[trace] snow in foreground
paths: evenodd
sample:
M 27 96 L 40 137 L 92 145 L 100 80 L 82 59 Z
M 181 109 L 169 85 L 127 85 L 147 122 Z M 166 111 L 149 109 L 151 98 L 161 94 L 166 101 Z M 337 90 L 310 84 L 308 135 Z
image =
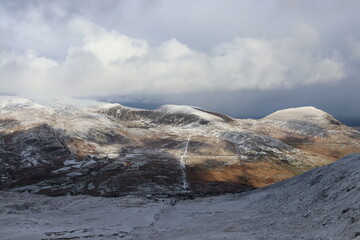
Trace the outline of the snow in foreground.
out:
M 107 198 L 84 196 L 49 197 L 24 193 L 0 192 L 0 240 L 17 239 L 37 240 L 42 239 L 190 239 L 203 239 L 360 239 L 360 154 L 352 154 L 332 164 L 312 170 L 304 174 L 268 187 L 246 193 L 194 199 L 174 203 L 174 199 L 168 199 L 156 201 L 138 197 L 131 196 L 119 198 Z

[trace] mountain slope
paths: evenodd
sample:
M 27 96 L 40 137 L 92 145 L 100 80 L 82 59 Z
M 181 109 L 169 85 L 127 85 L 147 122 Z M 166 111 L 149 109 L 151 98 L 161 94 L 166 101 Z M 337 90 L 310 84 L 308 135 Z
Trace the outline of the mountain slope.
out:
M 329 114 L 313 107 L 302 107 L 298 108 L 288 109 L 278 111 L 258 121 L 254 126 L 253 131 L 265 134 L 271 137 L 276 138 L 291 146 L 299 149 L 305 152 L 319 154 L 329 158 L 333 161 L 344 156 L 344 155 L 357 152 L 359 148 L 359 144 L 358 140 L 360 135 L 357 131 L 344 125 Z
M 81 194 L 108 196 L 117 196 L 131 194 L 207 194 L 242 191 L 265 186 L 299 174 L 309 169 L 335 161 L 337 156 L 360 151 L 360 132 L 343 125 L 324 112 L 313 108 L 303 108 L 280 111 L 260 120 L 236 119 L 221 114 L 190 106 L 166 105 L 154 110 L 147 110 L 130 108 L 120 105 L 68 98 L 30 99 L 2 96 L 0 100 L 0 189 L 14 189 L 52 195 Z
M 47 239 L 131 239 L 141 240 L 150 239 L 214 239 L 218 240 L 233 239 L 267 239 L 271 240 L 300 239 L 311 240 L 315 239 L 326 240 L 360 239 L 360 154 L 352 154 L 332 164 L 311 170 L 301 175 L 264 188 L 237 194 L 199 198 L 183 201 L 177 201 L 173 198 L 157 199 L 153 200 L 141 197 L 129 196 L 118 198 L 108 198 L 85 196 L 72 196 L 50 197 L 26 193 L 6 192 L 0 192 L 0 227 L 0 238 L 6 240 L 26 239 L 30 240 Z
M 265 188 L 238 195 L 216 197 L 192 201 L 185 201 L 162 213 L 156 223 L 148 227 L 135 231 L 130 239 L 240 239 L 360 239 L 360 154 L 353 154 L 332 164 L 312 170 L 299 176 L 289 179 Z M 172 219 L 177 219 L 175 224 Z

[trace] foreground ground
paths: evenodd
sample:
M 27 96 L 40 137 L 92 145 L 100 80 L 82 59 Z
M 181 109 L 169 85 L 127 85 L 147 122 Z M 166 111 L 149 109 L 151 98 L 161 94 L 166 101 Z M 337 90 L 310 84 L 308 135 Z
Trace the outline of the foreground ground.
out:
M 85 196 L 74 196 L 50 197 L 24 193 L 0 192 L 0 239 L 6 240 L 25 239 L 29 240 L 50 239 L 173 239 L 328 239 L 360 239 L 360 154 L 354 154 L 332 164 L 312 170 L 299 176 L 265 188 L 238 194 L 201 198 L 191 200 L 159 199 L 150 199 L 132 196 L 117 198 L 108 198 Z

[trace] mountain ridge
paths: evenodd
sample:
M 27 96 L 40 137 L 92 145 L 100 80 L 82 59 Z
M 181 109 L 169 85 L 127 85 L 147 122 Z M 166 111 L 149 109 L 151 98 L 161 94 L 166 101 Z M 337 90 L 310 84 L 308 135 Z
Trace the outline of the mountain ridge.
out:
M 191 106 L 177 105 L 166 105 L 154 110 L 130 108 L 117 104 L 67 98 L 29 99 L 1 96 L 0 101 L 0 135 L 2 139 L 0 146 L 1 179 L 0 189 L 15 189 L 52 195 L 81 194 L 112 196 L 131 194 L 184 194 L 189 191 L 193 194 L 210 194 L 241 191 L 265 186 L 296 175 L 312 168 L 332 162 L 337 158 L 353 152 L 360 151 L 360 135 L 358 131 L 333 121 L 328 121 L 324 112 L 311 108 L 316 114 L 310 121 L 278 120 L 267 117 L 258 120 L 250 119 L 237 119 L 218 113 Z M 319 120 L 318 114 L 326 117 Z M 304 108 L 295 110 L 304 112 Z M 318 125 L 314 119 L 320 121 Z

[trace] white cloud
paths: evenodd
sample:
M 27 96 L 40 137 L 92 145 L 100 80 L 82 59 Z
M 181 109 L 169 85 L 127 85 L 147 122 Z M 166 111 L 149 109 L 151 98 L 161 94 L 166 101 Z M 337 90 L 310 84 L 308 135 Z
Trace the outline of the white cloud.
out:
M 77 19 L 71 21 L 69 25 L 76 32 L 82 33 L 84 36 L 84 43 L 85 45 L 81 48 L 85 51 L 93 53 L 104 65 L 108 65 L 114 63 L 118 61 L 123 61 L 132 58 L 141 56 L 147 53 L 149 49 L 147 42 L 143 40 L 131 38 L 127 36 L 121 34 L 117 31 L 108 32 L 104 29 L 80 18 L 75 18 Z
M 81 95 L 97 95 L 143 93 L 169 93 L 203 91 L 220 89 L 227 90 L 252 89 L 269 89 L 290 88 L 302 85 L 331 83 L 339 81 L 345 77 L 344 65 L 336 56 L 323 56 L 320 50 L 321 41 L 315 29 L 305 24 L 299 24 L 291 35 L 283 38 L 270 40 L 238 37 L 233 40 L 216 45 L 210 53 L 200 52 L 190 48 L 175 39 L 163 42 L 160 46 L 150 47 L 147 41 L 126 36 L 115 30 L 109 31 L 84 19 L 76 18 L 68 22 L 68 29 L 83 36 L 83 44 L 79 46 L 73 46 L 69 48 L 67 56 L 63 61 L 55 60 L 42 56 L 38 56 L 33 52 L 17 53 L 6 51 L 1 51 L 0 70 L 0 90 L 24 93 L 35 93 Z
M 275 50 L 271 42 L 262 40 L 243 38 L 236 38 L 231 42 L 223 43 L 216 47 L 214 49 L 210 59 L 211 63 L 212 78 L 212 82 L 219 87 L 227 89 L 242 89 L 246 88 L 253 89 L 271 89 L 284 86 L 285 82 L 285 73 L 286 67 L 277 61 Z
M 343 66 L 337 62 L 336 58 L 332 57 L 334 58 L 326 58 L 316 62 L 315 61 L 311 69 L 312 73 L 305 81 L 306 84 L 327 83 L 332 83 L 337 81 L 345 77 L 345 72 Z

